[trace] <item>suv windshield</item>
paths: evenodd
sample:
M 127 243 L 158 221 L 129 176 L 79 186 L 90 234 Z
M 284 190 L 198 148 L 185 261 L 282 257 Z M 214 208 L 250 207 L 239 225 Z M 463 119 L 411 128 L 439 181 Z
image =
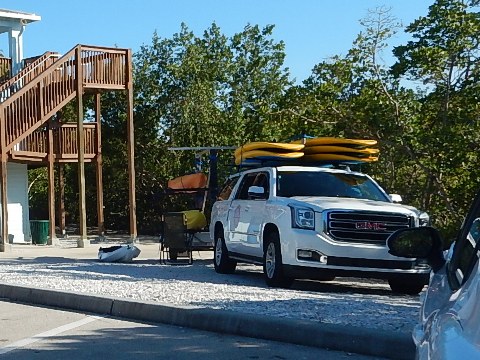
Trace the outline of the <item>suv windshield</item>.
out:
M 297 171 L 279 172 L 277 182 L 277 195 L 284 197 L 307 196 L 344 197 L 390 202 L 389 198 L 383 192 L 371 179 L 366 176 L 357 174 L 341 173 Z

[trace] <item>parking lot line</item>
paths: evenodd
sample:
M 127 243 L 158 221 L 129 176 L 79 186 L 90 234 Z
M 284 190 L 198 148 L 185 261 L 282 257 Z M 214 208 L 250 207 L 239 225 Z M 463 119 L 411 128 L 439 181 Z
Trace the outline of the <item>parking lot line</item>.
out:
M 103 316 L 88 316 L 81 320 L 70 323 L 50 330 L 33 336 L 28 338 L 23 339 L 7 345 L 0 347 L 0 355 L 5 354 L 14 350 L 31 344 L 47 338 L 55 336 L 62 333 L 82 326 L 87 324 L 104 318 Z

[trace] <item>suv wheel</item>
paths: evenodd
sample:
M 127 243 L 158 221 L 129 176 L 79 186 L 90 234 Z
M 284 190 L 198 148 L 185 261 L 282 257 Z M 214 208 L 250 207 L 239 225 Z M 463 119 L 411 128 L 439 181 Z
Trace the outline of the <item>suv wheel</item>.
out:
M 293 279 L 285 277 L 283 273 L 283 266 L 280 246 L 279 235 L 276 233 L 270 233 L 266 235 L 266 242 L 263 259 L 263 268 L 266 282 L 268 286 L 275 287 L 290 287 L 293 281 Z
M 397 293 L 411 295 L 416 295 L 420 293 L 424 287 L 428 282 L 428 278 L 424 276 L 410 276 L 408 277 L 395 277 L 388 279 L 389 286 L 394 293 Z
M 215 236 L 214 257 L 214 266 L 216 273 L 229 274 L 234 272 L 237 264 L 237 262 L 229 258 L 227 249 L 225 243 L 223 231 L 217 231 Z

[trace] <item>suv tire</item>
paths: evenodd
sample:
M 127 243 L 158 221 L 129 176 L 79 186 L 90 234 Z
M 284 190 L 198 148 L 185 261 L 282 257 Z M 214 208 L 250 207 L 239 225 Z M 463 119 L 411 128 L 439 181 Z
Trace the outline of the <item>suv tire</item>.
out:
M 280 246 L 279 235 L 275 232 L 271 232 L 266 235 L 266 241 L 264 250 L 263 261 L 263 269 L 266 282 L 268 286 L 273 287 L 283 287 L 287 288 L 291 286 L 293 279 L 284 276 L 282 259 Z
M 234 273 L 236 268 L 237 262 L 229 258 L 228 251 L 226 247 L 224 237 L 223 230 L 217 231 L 215 236 L 214 253 L 214 259 L 213 259 L 215 271 L 222 274 L 229 274 Z

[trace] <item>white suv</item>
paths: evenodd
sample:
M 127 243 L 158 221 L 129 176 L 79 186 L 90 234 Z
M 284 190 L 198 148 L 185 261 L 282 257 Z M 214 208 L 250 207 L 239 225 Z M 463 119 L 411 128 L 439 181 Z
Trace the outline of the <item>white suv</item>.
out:
M 370 277 L 388 279 L 392 291 L 417 295 L 428 282 L 430 269 L 425 260 L 403 259 L 390 255 L 386 246 L 386 240 L 395 230 L 429 225 L 428 214 L 396 202 L 401 200 L 400 195 L 389 195 L 368 175 L 346 169 L 300 166 L 258 167 L 235 175 L 228 179 L 212 209 L 210 235 L 214 245 L 214 266 L 217 273 L 234 273 L 238 261 L 263 265 L 266 282 L 270 286 L 288 287 L 295 278 L 331 280 L 336 276 Z

